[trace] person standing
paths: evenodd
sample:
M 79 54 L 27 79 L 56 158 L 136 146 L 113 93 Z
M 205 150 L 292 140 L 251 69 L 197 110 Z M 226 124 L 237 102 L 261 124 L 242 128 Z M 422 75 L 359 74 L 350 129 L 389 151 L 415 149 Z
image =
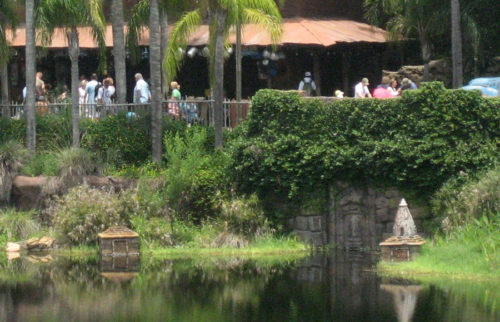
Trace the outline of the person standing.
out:
M 180 87 L 178 83 L 174 81 L 172 81 L 170 85 L 172 91 L 171 94 L 171 101 L 168 105 L 169 109 L 169 114 L 170 114 L 176 119 L 180 119 L 179 103 L 175 101 L 180 101 L 182 97 L 181 93 L 179 89 Z
M 410 90 L 414 90 L 418 89 L 418 88 L 415 83 L 413 83 L 410 79 L 406 78 L 403 78 L 401 84 L 401 91 Z
M 87 104 L 85 111 L 86 116 L 92 118 L 96 117 L 96 104 L 95 106 L 97 96 L 96 93 L 96 87 L 98 92 L 100 84 L 98 81 L 97 73 L 93 73 L 91 76 L 91 80 L 86 84 Z
M 355 94 L 354 96 L 355 98 L 359 98 L 372 97 L 368 88 L 369 82 L 368 78 L 362 78 L 361 82 L 356 85 L 354 89 Z
M 46 89 L 44 81 L 42 80 L 43 76 L 43 73 L 41 72 L 37 72 L 36 75 L 35 90 L 36 88 L 36 101 L 40 101 L 45 102 L 46 100 Z
M 93 73 L 91 76 L 91 80 L 86 84 L 87 102 L 90 104 L 95 104 L 96 102 L 96 87 L 100 85 L 100 82 L 99 84 L 97 74 Z
M 300 91 L 304 91 L 306 96 L 313 96 L 313 91 L 315 94 L 317 87 L 316 89 L 316 84 L 312 78 L 311 73 L 307 71 L 306 73 L 305 71 L 304 77 L 299 84 L 298 90 Z
M 148 83 L 144 80 L 142 74 L 138 73 L 136 74 L 135 75 L 136 85 L 134 89 L 133 102 L 137 104 L 143 104 L 148 102 L 151 98 L 151 92 L 150 92 Z

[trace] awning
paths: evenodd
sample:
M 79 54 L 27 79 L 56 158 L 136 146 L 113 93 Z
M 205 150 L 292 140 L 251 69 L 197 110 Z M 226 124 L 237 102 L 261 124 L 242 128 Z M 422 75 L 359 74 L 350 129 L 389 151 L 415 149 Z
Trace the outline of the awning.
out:
M 283 35 L 278 45 L 303 45 L 327 47 L 340 43 L 364 42 L 381 43 L 386 42 L 387 32 L 379 28 L 363 23 L 351 20 L 341 19 L 319 19 L 292 18 L 283 20 Z M 266 46 L 273 45 L 269 36 L 261 27 L 255 25 L 247 25 L 243 27 L 242 36 L 242 44 L 245 46 Z M 190 38 L 188 42 L 189 46 L 203 46 L 207 44 L 209 40 L 209 31 L 207 25 L 202 25 L 197 30 Z M 97 43 L 93 40 L 90 28 L 86 27 L 79 28 L 80 48 L 97 48 Z M 7 31 L 7 37 L 12 47 L 25 47 L 25 28 L 18 28 L 14 36 L 10 30 Z M 46 47 L 50 48 L 63 48 L 67 47 L 67 39 L 63 29 L 59 28 L 54 32 L 51 44 Z M 113 47 L 112 30 L 111 26 L 107 26 L 105 37 L 106 46 Z M 149 42 L 149 31 L 145 29 L 139 41 L 140 46 L 148 46 Z M 233 31 L 230 36 L 229 41 L 234 44 L 237 41 Z M 36 44 L 41 45 L 40 41 Z

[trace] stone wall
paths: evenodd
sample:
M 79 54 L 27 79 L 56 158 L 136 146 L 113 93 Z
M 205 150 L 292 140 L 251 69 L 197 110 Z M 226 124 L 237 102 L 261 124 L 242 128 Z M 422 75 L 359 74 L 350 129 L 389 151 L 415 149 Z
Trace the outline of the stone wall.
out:
M 377 248 L 380 242 L 391 235 L 395 217 L 400 200 L 405 197 L 408 202 L 410 210 L 418 230 L 422 232 L 422 222 L 428 219 L 428 211 L 403 195 L 395 189 L 376 189 L 366 186 L 355 186 L 342 183 L 336 183 L 329 186 L 328 193 L 322 200 L 316 200 L 315 205 L 321 205 L 312 208 L 307 205 L 298 210 L 297 215 L 288 222 L 293 230 L 306 242 L 316 246 L 322 246 L 328 244 L 347 249 L 358 249 Z

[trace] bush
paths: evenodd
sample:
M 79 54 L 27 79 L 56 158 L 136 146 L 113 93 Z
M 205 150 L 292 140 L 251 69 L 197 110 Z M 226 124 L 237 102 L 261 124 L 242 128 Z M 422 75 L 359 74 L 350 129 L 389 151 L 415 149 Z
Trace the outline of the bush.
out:
M 248 120 L 244 123 L 241 137 L 233 141 L 231 149 L 233 175 L 240 188 L 247 192 L 259 192 L 261 196 L 276 192 L 295 199 L 304 191 L 310 191 L 323 187 L 336 180 L 371 182 L 383 186 L 395 186 L 428 199 L 445 181 L 463 171 L 473 173 L 492 166 L 499 159 L 500 115 L 500 101 L 482 98 L 478 93 L 459 90 L 445 90 L 441 83 L 424 83 L 420 90 L 404 92 L 402 99 L 385 100 L 375 99 L 343 99 L 327 103 L 313 99 L 304 99 L 297 94 L 270 90 L 261 90 L 253 97 L 251 110 Z
M 82 147 L 100 154 L 102 159 L 106 162 L 118 166 L 125 164 L 136 164 L 146 160 L 150 156 L 151 145 L 147 130 L 149 123 L 146 123 L 144 118 L 129 118 L 124 112 L 117 115 L 113 115 L 98 121 L 88 121 L 84 129 L 84 134 L 82 138 Z
M 12 209 L 8 209 L 6 210 L 0 210 L 0 230 L 1 234 L 6 236 L 7 241 L 14 241 L 25 240 L 39 233 L 41 229 L 41 227 L 35 217 L 35 212 L 19 212 Z
M 42 175 L 49 176 L 55 176 L 58 174 L 57 161 L 57 153 L 52 153 L 43 152 L 36 155 L 27 163 L 21 168 L 21 173 L 28 176 L 38 176 Z
M 12 188 L 12 184 L 14 179 L 18 172 L 21 168 L 23 163 L 27 161 L 29 154 L 27 150 L 17 141 L 8 141 L 0 146 L 0 202 L 9 202 Z
M 88 186 L 80 186 L 72 189 L 65 195 L 61 197 L 57 197 L 50 207 L 45 210 L 51 220 L 59 239 L 64 242 L 75 244 L 91 244 L 97 242 L 97 234 L 114 225 L 122 225 L 129 226 L 130 216 L 132 207 L 129 196 L 125 194 L 114 194 L 114 192 L 88 188 Z
M 166 134 L 164 139 L 167 168 L 165 172 L 166 187 L 165 192 L 168 203 L 177 214 L 185 219 L 189 219 L 199 222 L 204 218 L 212 217 L 216 214 L 217 204 L 214 199 L 217 191 L 221 191 L 225 183 L 224 171 L 226 158 L 222 151 L 212 151 L 207 148 L 208 135 L 206 129 L 201 127 L 193 127 L 186 129 L 185 133 L 177 133 L 173 135 Z
M 61 193 L 65 192 L 71 188 L 84 182 L 84 177 L 95 172 L 95 166 L 90 153 L 86 150 L 74 148 L 69 148 L 60 151 L 56 154 L 56 167 L 57 165 L 56 173 L 57 177 L 49 179 L 44 189 L 47 194 Z
M 466 224 L 471 224 L 485 216 L 485 220 L 494 220 L 500 213 L 500 168 L 497 167 L 482 174 L 476 180 L 474 177 L 468 176 L 465 173 L 447 182 L 435 195 L 433 199 L 433 211 L 442 218 L 448 218 L 447 222 L 451 227 L 447 228 L 462 226 Z
M 236 234 L 244 235 L 253 238 L 265 235 L 271 233 L 272 231 L 261 207 L 258 197 L 254 194 L 249 197 L 245 197 L 233 198 L 227 201 L 222 201 L 220 216 L 220 220 L 224 222 L 228 230 Z

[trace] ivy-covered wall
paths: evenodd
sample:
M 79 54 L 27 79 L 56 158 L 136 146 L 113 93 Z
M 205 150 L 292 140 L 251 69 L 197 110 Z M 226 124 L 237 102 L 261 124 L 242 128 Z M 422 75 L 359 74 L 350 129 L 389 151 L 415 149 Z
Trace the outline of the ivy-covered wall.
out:
M 500 98 L 489 99 L 481 97 L 478 92 L 458 90 L 446 90 L 441 83 L 424 83 L 419 90 L 404 92 L 401 99 L 345 99 L 328 102 L 302 98 L 298 93 L 269 90 L 261 90 L 253 97 L 251 112 L 238 137 L 232 144 L 233 174 L 238 186 L 244 191 L 255 191 L 274 200 L 288 198 L 288 202 L 299 204 L 313 191 L 327 191 L 330 183 L 338 181 L 366 184 L 376 187 L 392 187 L 425 201 L 446 181 L 462 172 L 473 173 L 491 166 L 500 159 Z

